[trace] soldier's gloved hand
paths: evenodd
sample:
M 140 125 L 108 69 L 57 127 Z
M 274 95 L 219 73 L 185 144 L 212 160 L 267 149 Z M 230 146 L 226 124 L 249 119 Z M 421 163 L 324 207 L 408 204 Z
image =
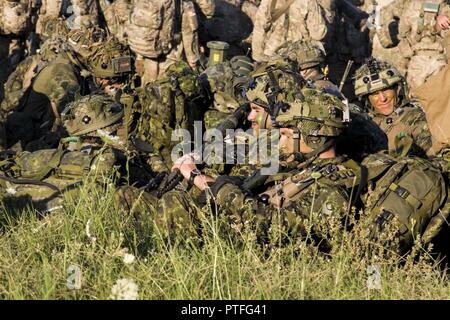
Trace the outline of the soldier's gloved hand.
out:
M 145 188 L 145 191 L 148 192 L 157 189 L 168 174 L 167 172 L 160 172 L 153 178 L 149 181 Z

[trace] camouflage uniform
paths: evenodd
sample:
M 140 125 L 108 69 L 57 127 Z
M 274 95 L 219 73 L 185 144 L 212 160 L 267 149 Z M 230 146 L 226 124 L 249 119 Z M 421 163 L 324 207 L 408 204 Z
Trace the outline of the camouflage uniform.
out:
M 412 152 L 417 155 L 424 155 L 432 145 L 432 137 L 426 119 L 425 114 L 420 106 L 408 100 L 407 89 L 407 85 L 404 79 L 396 69 L 387 62 L 371 59 L 356 72 L 355 92 L 366 104 L 371 118 L 382 130 L 386 134 L 388 141 L 388 150 L 394 152 L 397 150 L 396 141 L 406 135 L 413 139 Z M 377 113 L 368 100 L 367 95 L 389 88 L 395 88 L 397 84 L 401 87 L 401 91 L 397 99 L 397 104 L 393 112 L 388 116 Z
M 137 55 L 137 69 L 142 78 L 144 84 L 155 80 L 167 70 L 175 61 L 179 61 L 183 59 L 188 62 L 191 67 L 194 67 L 200 58 L 200 54 L 198 36 L 198 21 L 194 2 L 190 1 L 179 1 L 157 0 L 147 1 L 139 0 L 135 1 L 130 23 L 126 30 L 131 48 Z M 211 17 L 214 13 L 214 2 L 207 0 L 199 0 L 195 2 L 207 17 Z
M 254 67 L 253 63 L 250 58 L 243 56 L 234 56 L 231 60 L 216 64 L 208 67 L 199 77 L 200 83 L 206 92 L 210 95 L 210 99 L 212 100 L 210 108 L 205 113 L 204 118 L 205 128 L 208 129 L 216 127 L 221 122 L 231 113 L 235 111 L 244 101 L 242 94 L 242 89 L 246 87 L 249 81 L 249 74 L 253 71 Z
M 127 183 L 131 183 L 139 187 L 144 186 L 154 177 L 151 166 L 147 161 L 149 153 L 144 154 L 135 147 L 135 139 L 129 139 L 120 135 L 124 113 L 124 108 L 110 96 L 97 94 L 83 97 L 68 105 L 63 116 L 63 124 L 70 136 L 61 140 L 58 149 L 48 149 L 31 152 L 22 152 L 1 163 L 2 174 L 12 179 L 0 179 L 0 185 L 7 190 L 1 199 L 14 208 L 30 203 L 38 210 L 52 211 L 61 206 L 64 197 L 70 196 L 74 198 L 78 194 L 77 189 L 86 179 L 92 179 L 96 182 L 102 184 L 108 181 L 122 183 L 127 179 Z M 23 179 L 33 180 L 27 183 Z
M 278 17 L 274 15 L 285 6 L 288 1 L 266 0 L 262 0 L 256 15 L 252 39 L 252 56 L 257 61 L 267 61 L 274 54 L 276 50 L 287 41 L 296 41 L 302 39 L 309 41 L 322 41 L 326 39 L 328 31 L 328 24 L 323 10 L 316 1 L 301 1 L 297 0 L 293 2 L 281 16 Z M 278 18 L 275 22 L 273 18 Z
M 47 57 L 40 55 L 30 59 L 19 69 L 17 74 L 13 74 L 8 81 L 8 87 L 12 91 L 2 105 L 2 111 L 6 120 L 6 128 L 7 146 L 32 150 L 57 143 L 53 138 L 57 138 L 57 134 L 60 118 L 60 114 L 64 109 L 67 103 L 74 101 L 77 96 L 89 93 L 89 90 L 96 90 L 95 79 L 92 77 L 105 78 L 118 78 L 131 71 L 131 64 L 127 71 L 116 70 L 112 60 L 128 53 L 126 49 L 116 42 L 113 38 L 95 43 L 94 35 L 86 31 L 78 34 L 83 34 L 84 39 L 72 37 L 69 42 L 71 47 L 56 54 L 50 50 L 46 51 L 52 53 Z M 44 142 L 48 134 L 51 140 Z M 36 142 L 36 144 L 27 145 L 31 142 Z M 38 142 L 42 140 L 44 145 Z M 86 42 L 91 45 L 85 46 Z M 25 75 L 24 79 L 20 75 Z
M 36 24 L 36 32 L 40 34 L 43 26 L 47 21 L 64 16 L 68 16 L 67 21 L 71 29 L 79 29 L 83 27 L 99 26 L 99 10 L 96 0 L 74 0 L 70 1 L 66 0 L 42 0 L 42 3 L 39 12 L 38 20 Z
M 99 3 L 102 13 L 106 23 L 106 26 L 111 33 L 120 41 L 125 44 L 126 42 L 126 29 L 130 23 L 131 15 L 133 8 L 133 0 L 117 0 L 113 1 L 105 0 L 101 0 Z
M 446 63 L 444 36 L 448 31 L 437 32 L 435 28 L 437 15 L 440 13 L 449 14 L 448 6 L 443 1 L 439 0 L 421 1 L 415 0 L 413 1 L 400 1 L 394 4 L 390 7 L 388 12 L 391 14 L 391 19 L 384 19 L 383 28 L 377 32 L 383 46 L 386 47 L 398 46 L 399 51 L 401 58 L 399 65 L 401 71 L 405 73 L 408 83 L 413 91 L 422 84 L 431 76 L 439 72 Z M 398 41 L 389 29 L 397 23 L 392 17 L 392 15 L 400 18 L 398 25 Z M 437 10 L 439 5 L 440 12 Z
M 250 192 L 239 177 L 222 176 L 209 186 L 203 198 L 210 196 L 215 202 L 203 207 L 202 203 L 194 201 L 195 195 L 172 191 L 163 195 L 156 205 L 151 206 L 155 221 L 163 235 L 172 240 L 177 236 L 180 241 L 198 240 L 209 211 L 217 208 L 219 217 L 225 221 L 224 229 L 233 230 L 239 233 L 246 228 L 254 228 L 263 242 L 271 224 L 280 221 L 286 234 L 293 237 L 305 235 L 304 219 L 308 220 L 312 215 L 320 220 L 315 231 L 319 237 L 326 238 L 330 218 L 338 220 L 346 216 L 350 200 L 348 189 L 357 184 L 358 164 L 341 157 L 322 159 L 318 156 L 330 148 L 333 140 L 341 131 L 344 126 L 342 119 L 343 105 L 336 97 L 313 89 L 303 90 L 305 101 L 301 102 L 293 97 L 291 90 L 298 91 L 298 79 L 277 69 L 272 69 L 282 89 L 277 98 L 289 104 L 290 108 L 275 115 L 279 126 L 298 130 L 314 151 L 300 155 L 300 149 L 296 149 L 299 158 L 308 159 L 304 162 L 282 162 L 282 173 L 270 177 L 266 176 L 266 183 L 260 184 L 260 191 L 253 185 Z M 268 76 L 259 74 L 256 79 L 256 86 L 248 91 L 250 101 L 260 103 L 268 103 L 263 92 L 268 89 Z M 327 125 L 320 125 L 313 120 L 319 115 Z M 335 112 L 330 112 L 331 105 L 335 108 Z M 294 144 L 299 142 L 298 138 L 294 138 Z

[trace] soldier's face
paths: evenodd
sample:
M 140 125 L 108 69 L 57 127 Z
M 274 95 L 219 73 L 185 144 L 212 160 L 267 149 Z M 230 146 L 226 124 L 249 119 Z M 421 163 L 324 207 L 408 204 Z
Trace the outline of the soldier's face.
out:
M 250 104 L 251 110 L 247 118 L 247 120 L 252 123 L 251 124 L 252 129 L 254 130 L 256 134 L 258 134 L 260 129 L 263 128 L 269 128 L 271 127 L 270 123 L 270 119 L 267 116 L 267 114 L 264 108 L 256 104 L 252 103 Z
M 397 103 L 397 96 L 398 98 L 397 88 L 389 88 L 387 89 L 381 90 L 369 95 L 369 101 L 374 109 L 379 113 L 386 116 L 390 115 L 394 110 Z
M 299 148 L 300 152 L 307 153 L 311 152 L 313 150 L 307 146 L 303 139 L 303 137 L 299 140 L 294 139 L 294 130 L 287 128 L 280 128 L 280 132 L 279 151 L 281 155 L 288 155 L 291 157 L 287 158 L 287 162 L 295 160 L 294 159 L 295 143 L 299 143 Z

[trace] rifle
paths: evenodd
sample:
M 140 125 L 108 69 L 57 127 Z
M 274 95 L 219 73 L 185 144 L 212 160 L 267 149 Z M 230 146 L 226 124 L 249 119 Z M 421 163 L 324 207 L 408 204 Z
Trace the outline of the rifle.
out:
M 343 13 L 352 21 L 354 25 L 359 27 L 366 22 L 369 18 L 369 14 L 359 8 L 352 3 L 348 0 L 341 0 L 337 1 L 337 6 L 339 10 Z
M 227 130 L 232 129 L 238 128 L 240 124 L 244 122 L 250 110 L 249 103 L 244 103 L 235 110 L 233 114 L 230 115 L 215 128 L 215 129 L 220 131 L 223 137 L 225 135 Z M 181 174 L 180 170 L 176 170 L 165 176 L 161 183 L 157 189 L 157 197 L 160 198 L 166 193 L 172 190 L 184 180 L 184 176 Z M 204 146 L 203 149 L 207 148 L 207 146 Z

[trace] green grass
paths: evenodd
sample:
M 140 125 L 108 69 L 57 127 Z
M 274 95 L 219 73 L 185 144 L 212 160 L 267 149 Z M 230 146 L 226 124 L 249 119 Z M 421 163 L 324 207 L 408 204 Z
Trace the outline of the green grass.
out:
M 350 233 L 340 232 L 341 236 L 335 240 L 332 252 L 328 255 L 321 254 L 313 247 L 302 241 L 263 249 L 255 243 L 251 234 L 245 236 L 248 241 L 238 242 L 217 236 L 216 223 L 211 223 L 203 247 L 197 247 L 186 245 L 167 248 L 154 231 L 150 216 L 143 216 L 139 222 L 132 216 L 119 212 L 114 203 L 114 188 L 107 188 L 106 192 L 101 192 L 91 187 L 84 187 L 78 199 L 68 199 L 62 211 L 39 217 L 33 210 L 24 210 L 12 216 L 2 209 L 0 236 L 0 299 L 110 299 L 113 285 L 120 279 L 130 279 L 138 285 L 138 299 L 450 299 L 450 287 L 446 271 L 424 249 L 417 259 L 408 258 L 401 264 L 394 258 L 383 259 L 366 253 L 363 243 Z M 72 265 L 78 266 L 82 272 L 80 290 L 67 288 L 68 268 Z M 368 274 L 367 267 L 375 265 L 380 269 L 381 289 L 367 289 Z M 135 261 L 129 264 L 124 263 L 125 253 L 135 255 Z

